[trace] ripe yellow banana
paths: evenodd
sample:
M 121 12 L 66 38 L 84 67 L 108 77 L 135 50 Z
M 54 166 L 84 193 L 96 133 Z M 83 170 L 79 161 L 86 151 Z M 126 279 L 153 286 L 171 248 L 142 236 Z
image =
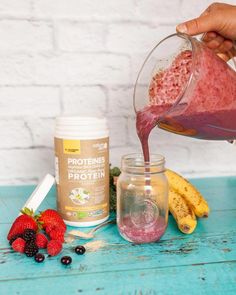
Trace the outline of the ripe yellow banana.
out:
M 176 221 L 179 229 L 184 233 L 189 234 L 193 232 L 196 227 L 197 223 L 197 221 L 194 213 L 192 209 L 181 195 L 170 188 L 169 191 L 169 209 L 171 213 Z
M 171 170 L 167 169 L 165 173 L 168 179 L 170 188 L 181 195 L 188 203 L 192 208 L 196 216 L 201 217 L 208 217 L 209 213 L 210 210 L 206 201 L 200 193 L 201 192 L 198 192 L 196 188 L 184 178 L 180 175 L 176 173 Z

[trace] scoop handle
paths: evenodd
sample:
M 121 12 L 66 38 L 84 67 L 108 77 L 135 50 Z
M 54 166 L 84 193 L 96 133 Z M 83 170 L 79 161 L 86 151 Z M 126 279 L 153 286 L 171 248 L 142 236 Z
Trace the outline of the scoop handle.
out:
M 37 186 L 26 202 L 22 208 L 23 209 L 26 207 L 33 210 L 35 212 L 38 208 L 44 199 L 55 182 L 55 179 L 51 174 L 47 174 Z M 22 213 L 18 214 L 21 215 L 21 214 Z

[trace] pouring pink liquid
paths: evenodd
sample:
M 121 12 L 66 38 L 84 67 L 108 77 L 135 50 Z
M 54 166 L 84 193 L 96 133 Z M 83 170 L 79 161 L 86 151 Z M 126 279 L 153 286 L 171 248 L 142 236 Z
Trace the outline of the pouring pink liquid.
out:
M 152 183 L 150 169 L 151 159 L 149 153 L 148 139 L 151 131 L 156 126 L 171 132 L 187 136 L 203 139 L 226 140 L 236 139 L 236 73 L 212 51 L 195 39 L 184 35 L 177 35 L 175 34 L 165 39 L 156 46 L 146 60 L 140 72 L 136 83 L 135 90 L 136 126 L 138 135 L 141 142 L 144 157 L 145 177 L 145 192 L 142 199 L 147 202 L 152 201 L 153 197 L 151 193 Z M 138 226 L 132 219 L 131 213 L 127 212 L 119 222 L 119 229 L 122 236 L 127 239 L 134 242 L 139 243 L 153 242 L 159 240 L 165 231 L 167 223 L 167 216 L 164 214 L 156 215 L 155 222 L 149 223 L 150 216 L 154 215 L 151 208 L 147 207 L 145 211 L 141 211 L 138 215 L 138 220 L 142 226 Z M 137 108 L 138 98 L 143 102 L 147 101 L 144 106 Z M 159 57 L 167 52 L 168 56 L 162 59 Z M 157 212 L 161 212 L 157 201 Z M 179 50 L 179 54 L 176 55 L 175 49 Z M 154 68 L 156 62 L 159 69 Z M 169 57 L 172 62 L 167 63 Z M 162 45 L 167 43 L 163 50 Z M 132 197 L 136 199 L 137 195 Z M 146 85 L 150 80 L 152 81 Z
M 137 112 L 136 124 L 137 132 L 141 142 L 145 161 L 149 163 L 149 155 L 148 138 L 151 131 L 156 125 L 165 130 L 182 135 L 203 139 L 224 140 L 232 140 L 236 138 L 236 72 L 222 60 L 211 50 L 206 47 L 196 40 L 194 46 L 193 51 L 189 50 L 182 51 L 173 61 L 170 66 L 162 71 L 157 72 L 153 77 L 149 86 L 149 104 L 145 107 Z

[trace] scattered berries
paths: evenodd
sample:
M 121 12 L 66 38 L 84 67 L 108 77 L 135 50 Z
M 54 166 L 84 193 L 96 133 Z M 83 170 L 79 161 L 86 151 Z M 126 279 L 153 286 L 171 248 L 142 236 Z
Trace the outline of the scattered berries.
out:
M 15 236 L 18 234 L 23 234 L 24 230 L 27 229 L 32 229 L 36 231 L 38 228 L 38 226 L 36 222 L 32 216 L 27 215 L 23 214 L 16 218 L 16 219 L 12 225 L 8 234 L 7 239 L 10 240 Z
M 39 263 L 43 262 L 45 259 L 45 258 L 44 254 L 40 253 L 38 253 L 34 256 L 34 260 Z
M 36 242 L 31 241 L 27 243 L 26 243 L 24 251 L 27 257 L 31 257 L 35 256 L 35 255 L 38 251 L 39 250 L 36 244 L 34 243 Z
M 22 235 L 22 238 L 27 242 L 34 241 L 36 237 L 36 231 L 32 229 L 25 229 Z
M 61 252 L 62 248 L 62 243 L 60 241 L 54 240 L 50 240 L 47 245 L 47 253 L 52 256 L 56 256 L 57 255 Z
M 77 245 L 79 246 L 76 246 L 74 250 L 75 250 L 75 253 L 79 255 L 83 255 L 86 251 L 85 247 L 81 245 Z
M 7 237 L 9 243 L 16 252 L 25 253 L 29 257 L 34 257 L 35 261 L 40 263 L 45 260 L 44 254 L 38 253 L 39 249 L 47 249 L 48 255 L 52 256 L 56 256 L 61 252 L 62 248 L 62 244 L 64 241 L 64 237 L 66 230 L 66 226 L 63 220 L 56 210 L 48 209 L 40 213 L 40 215 L 34 215 L 33 211 L 25 207 L 21 212 L 23 214 L 16 218 L 11 227 Z M 70 256 L 64 256 L 68 259 L 63 260 L 66 265 L 70 264 L 72 260 Z M 43 229 L 49 237 L 42 233 L 37 233 L 38 231 Z
M 63 229 L 55 227 L 55 228 L 50 231 L 49 233 L 49 237 L 53 240 L 57 240 L 63 243 L 64 241 L 64 233 L 65 233 Z
M 36 238 L 35 242 L 39 249 L 40 248 L 47 248 L 48 239 L 47 238 L 43 233 L 38 233 L 36 236 Z
M 18 238 L 22 238 L 22 234 L 16 234 L 16 235 L 12 237 L 9 241 L 9 243 L 11 246 L 13 242 Z
M 70 265 L 72 262 L 72 258 L 69 256 L 63 256 L 61 259 L 61 263 L 64 265 Z
M 12 246 L 11 244 L 13 250 L 20 253 L 24 253 L 25 249 L 26 242 L 25 241 L 23 238 L 19 237 L 20 238 L 15 239 L 12 244 Z
M 63 220 L 57 211 L 52 209 L 48 209 L 40 213 L 38 220 L 42 225 L 43 229 L 46 229 L 50 224 L 50 227 L 60 227 L 65 233 L 66 229 L 66 226 Z M 51 231 L 50 229 L 49 233 Z

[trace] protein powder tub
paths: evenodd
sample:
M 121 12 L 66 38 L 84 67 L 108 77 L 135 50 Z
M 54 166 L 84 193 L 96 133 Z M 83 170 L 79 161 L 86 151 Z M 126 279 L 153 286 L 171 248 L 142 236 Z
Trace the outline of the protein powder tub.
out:
M 66 224 L 74 226 L 93 226 L 101 223 L 108 219 L 109 215 L 109 133 L 106 119 L 94 117 L 56 117 L 55 140 L 55 170 L 57 190 L 57 206 L 58 210 Z

